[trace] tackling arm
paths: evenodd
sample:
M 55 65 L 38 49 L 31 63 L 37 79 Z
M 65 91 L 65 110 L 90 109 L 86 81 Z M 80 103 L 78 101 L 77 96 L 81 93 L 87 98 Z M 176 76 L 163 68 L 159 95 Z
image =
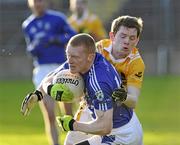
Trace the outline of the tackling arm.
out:
M 140 89 L 134 86 L 128 86 L 127 89 L 127 97 L 125 101 L 123 103 L 129 107 L 130 108 L 135 108 L 138 100 L 138 98 L 140 94 Z

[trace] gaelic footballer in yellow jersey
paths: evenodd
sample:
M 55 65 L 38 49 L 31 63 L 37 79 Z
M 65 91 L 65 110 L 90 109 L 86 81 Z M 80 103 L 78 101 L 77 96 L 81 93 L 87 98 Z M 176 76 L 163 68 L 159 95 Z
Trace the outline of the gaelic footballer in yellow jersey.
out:
M 136 47 L 139 41 L 140 35 L 142 31 L 143 26 L 143 22 L 141 18 L 134 17 L 130 16 L 121 16 L 113 20 L 111 27 L 111 31 L 109 34 L 110 39 L 108 40 L 102 40 L 96 44 L 99 50 L 100 54 L 101 53 L 112 63 L 121 75 L 122 79 L 123 79 L 124 83 L 123 83 L 127 90 L 127 96 L 120 95 L 124 92 L 120 88 L 112 94 L 112 97 L 116 99 L 120 100 L 120 104 L 122 103 L 126 105 L 131 108 L 135 108 L 137 104 L 140 93 L 140 91 L 142 84 L 145 66 L 141 57 Z
M 98 16 L 92 13 L 88 10 L 88 4 L 87 0 L 71 0 L 70 2 L 70 6 L 72 13 L 72 14 L 69 18 L 69 22 L 72 27 L 79 33 L 87 33 L 91 35 L 97 41 L 105 38 L 106 36 L 106 32 L 104 27 L 101 21 Z
M 144 63 L 141 56 L 140 55 L 138 49 L 135 47 L 133 48 L 131 52 L 126 58 L 120 59 L 115 59 L 111 53 L 112 51 L 112 44 L 111 40 L 107 39 L 105 39 L 98 42 L 97 43 L 97 51 L 103 55 L 111 64 L 113 64 L 116 69 L 121 75 L 123 81 L 123 85 L 126 87 L 128 86 L 126 85 L 131 85 L 137 87 L 137 88 L 141 88 L 142 84 L 145 67 Z

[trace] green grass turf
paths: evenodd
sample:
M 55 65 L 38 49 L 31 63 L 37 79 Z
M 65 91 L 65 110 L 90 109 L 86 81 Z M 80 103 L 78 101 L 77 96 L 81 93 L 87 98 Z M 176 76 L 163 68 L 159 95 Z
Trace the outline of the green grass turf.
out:
M 176 76 L 167 76 L 155 77 L 145 76 L 144 82 L 142 90 L 137 107 L 135 111 L 136 111 L 143 126 L 144 132 L 144 145 L 179 145 L 180 143 L 180 89 L 178 89 L 180 85 L 180 77 Z M 48 145 L 47 138 L 44 131 L 44 125 L 42 117 L 38 105 L 36 105 L 31 114 L 25 119 L 20 113 L 20 106 L 23 99 L 25 95 L 29 92 L 33 90 L 33 86 L 31 81 L 0 81 L 0 145 Z M 63 133 L 61 137 L 61 143 L 64 140 L 65 134 Z

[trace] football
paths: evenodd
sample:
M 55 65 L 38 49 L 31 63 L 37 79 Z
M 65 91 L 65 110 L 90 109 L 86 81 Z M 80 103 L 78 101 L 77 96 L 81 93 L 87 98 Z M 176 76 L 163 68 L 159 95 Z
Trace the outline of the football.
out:
M 82 77 L 80 76 L 82 75 L 77 74 L 73 74 L 68 70 L 70 69 L 64 69 L 66 70 L 62 70 L 56 74 L 53 80 L 53 84 L 56 83 L 61 83 L 66 85 L 70 90 L 73 94 L 73 98 L 75 98 L 71 101 L 76 101 L 80 99 L 81 96 L 83 96 L 84 90 L 84 81 Z

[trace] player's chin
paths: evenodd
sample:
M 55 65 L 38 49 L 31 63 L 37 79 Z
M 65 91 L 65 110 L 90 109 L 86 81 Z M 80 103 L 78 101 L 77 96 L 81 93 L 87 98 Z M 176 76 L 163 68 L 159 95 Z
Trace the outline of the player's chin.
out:
M 78 73 L 76 68 L 72 67 L 70 67 L 70 71 L 73 75 L 74 74 Z
M 128 55 L 130 52 L 130 50 L 128 49 L 123 49 L 122 52 L 124 55 Z

